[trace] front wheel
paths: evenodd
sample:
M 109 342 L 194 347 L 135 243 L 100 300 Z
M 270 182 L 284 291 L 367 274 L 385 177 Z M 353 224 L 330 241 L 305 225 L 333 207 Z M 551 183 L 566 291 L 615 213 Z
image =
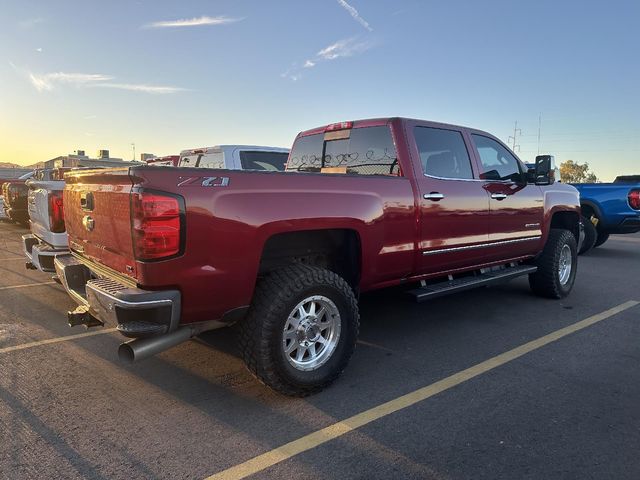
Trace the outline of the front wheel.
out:
M 575 237 L 569 230 L 551 229 L 546 243 L 542 253 L 536 260 L 537 272 L 529 275 L 529 281 L 530 287 L 534 293 L 540 296 L 557 299 L 566 297 L 570 292 L 574 284 L 577 268 L 577 246 Z
M 239 325 L 239 345 L 248 369 L 259 379 L 272 388 L 287 395 L 306 396 L 321 390 L 334 381 L 345 368 L 354 350 L 359 330 L 359 319 L 358 306 L 351 287 L 338 274 L 322 268 L 302 265 L 293 265 L 270 273 L 257 284 L 254 300 L 247 316 Z

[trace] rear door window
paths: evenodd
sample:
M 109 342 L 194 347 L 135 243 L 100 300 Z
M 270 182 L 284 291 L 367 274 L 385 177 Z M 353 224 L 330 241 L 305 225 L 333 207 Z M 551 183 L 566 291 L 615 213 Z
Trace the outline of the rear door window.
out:
M 252 151 L 241 151 L 240 156 L 241 166 L 243 170 L 255 170 L 278 171 L 283 171 L 288 157 L 288 153 L 284 152 Z
M 415 127 L 414 134 L 424 173 L 429 176 L 448 179 L 473 179 L 473 174 L 470 158 L 461 132 L 457 131 L 428 127 Z
M 294 144 L 287 165 L 286 171 L 295 171 L 329 173 L 341 173 L 357 175 L 399 175 L 399 168 L 395 146 L 388 126 L 376 126 L 316 134 L 298 138 Z

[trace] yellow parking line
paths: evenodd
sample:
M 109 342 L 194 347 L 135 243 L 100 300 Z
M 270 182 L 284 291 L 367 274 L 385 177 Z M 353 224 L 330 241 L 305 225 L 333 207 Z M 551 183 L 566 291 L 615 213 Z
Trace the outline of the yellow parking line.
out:
M 210 476 L 205 480 L 237 480 L 255 474 L 283 461 L 337 438 L 367 424 L 422 401 L 514 360 L 526 354 L 615 315 L 640 303 L 636 301 L 629 301 L 622 304 L 510 350 L 432 384 L 421 388 L 326 427 L 225 470 Z
M 0 290 L 4 290 L 15 289 L 31 287 L 38 286 L 54 284 L 57 282 L 51 281 L 47 282 L 44 282 L 28 284 L 23 284 L 19 285 L 9 286 L 0 287 Z
M 102 330 L 89 332 L 73 335 L 37 341 L 9 347 L 0 348 L 0 354 L 46 345 L 64 342 L 81 338 L 93 336 L 110 333 L 117 331 L 115 327 Z

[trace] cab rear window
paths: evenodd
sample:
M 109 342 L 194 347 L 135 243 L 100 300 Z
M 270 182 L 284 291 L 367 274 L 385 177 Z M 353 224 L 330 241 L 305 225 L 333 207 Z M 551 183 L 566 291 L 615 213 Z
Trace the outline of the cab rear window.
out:
M 376 126 L 309 135 L 298 138 L 294 144 L 285 171 L 328 173 L 339 173 L 357 175 L 376 175 L 395 176 L 399 175 L 399 169 L 396 151 L 389 126 Z
M 284 170 L 284 166 L 289 153 L 281 152 L 255 151 L 241 151 L 240 156 L 241 166 L 243 170 L 255 170 L 278 171 Z

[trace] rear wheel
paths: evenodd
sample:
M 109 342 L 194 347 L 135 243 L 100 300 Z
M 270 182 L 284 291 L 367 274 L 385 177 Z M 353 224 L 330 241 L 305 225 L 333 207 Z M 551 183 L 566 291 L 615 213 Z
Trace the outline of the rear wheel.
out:
M 529 281 L 530 287 L 534 293 L 540 296 L 557 299 L 566 297 L 572 289 L 575 279 L 577 267 L 577 248 L 575 236 L 569 230 L 551 229 L 550 233 L 542 253 L 536 260 L 537 272 L 529 275 Z
M 578 254 L 581 255 L 585 253 L 594 248 L 597 239 L 598 233 L 590 218 L 583 216 L 582 215 L 581 219 L 584 229 L 584 239 L 579 251 L 578 250 Z
M 600 246 L 605 243 L 608 239 L 610 234 L 606 232 L 600 231 L 598 231 L 596 240 L 594 244 L 594 248 Z
M 295 265 L 272 272 L 257 285 L 253 303 L 247 316 L 239 325 L 239 345 L 248 368 L 259 379 L 272 388 L 287 395 L 306 396 L 321 390 L 334 381 L 345 368 L 354 350 L 359 328 L 359 316 L 357 303 L 351 287 L 340 276 L 326 269 L 302 265 Z

